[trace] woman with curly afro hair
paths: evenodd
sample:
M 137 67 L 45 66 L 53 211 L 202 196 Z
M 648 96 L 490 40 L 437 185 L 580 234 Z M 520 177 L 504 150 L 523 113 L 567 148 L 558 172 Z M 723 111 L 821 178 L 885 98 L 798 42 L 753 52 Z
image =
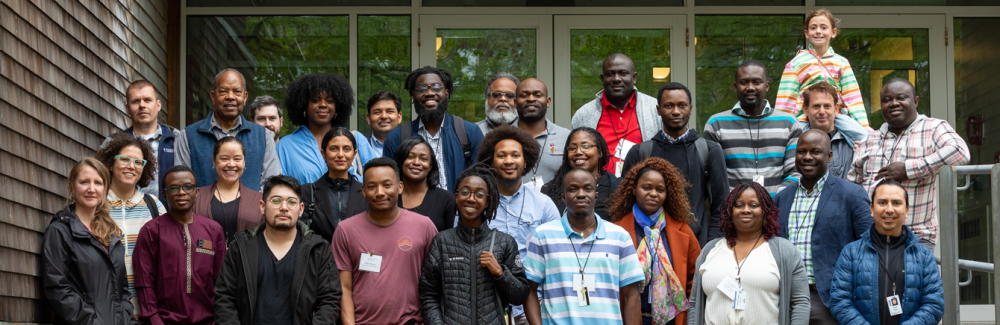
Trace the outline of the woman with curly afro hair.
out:
M 295 125 L 300 127 L 282 139 L 277 146 L 276 150 L 282 169 L 282 174 L 295 178 L 302 184 L 312 183 L 327 173 L 327 166 L 320 149 L 320 142 L 330 129 L 346 127 L 352 113 L 354 101 L 353 91 L 348 80 L 336 74 L 308 74 L 291 82 L 287 89 L 285 104 L 289 119 Z M 359 141 L 358 146 L 358 154 L 352 163 L 349 173 L 360 180 L 362 178 L 359 170 L 367 161 L 381 156 L 381 152 L 377 152 L 365 141 Z M 353 131 L 355 138 L 364 139 L 364 135 L 357 131 Z
M 779 236 L 780 227 L 778 219 L 779 209 L 765 188 L 756 182 L 739 184 L 731 191 L 722 207 L 719 223 L 725 237 L 710 241 L 697 259 L 688 315 L 688 324 L 776 324 L 781 325 L 808 324 L 810 319 L 810 290 L 805 267 L 799 251 L 791 242 Z
M 643 323 L 658 324 L 685 324 L 688 298 L 694 273 L 694 262 L 701 250 L 696 237 L 688 225 L 692 218 L 685 189 L 690 186 L 680 172 L 664 159 L 653 157 L 640 162 L 625 174 L 618 189 L 609 200 L 609 212 L 614 223 L 622 227 L 629 233 L 636 248 L 637 256 L 645 277 L 641 284 L 643 289 L 641 295 Z

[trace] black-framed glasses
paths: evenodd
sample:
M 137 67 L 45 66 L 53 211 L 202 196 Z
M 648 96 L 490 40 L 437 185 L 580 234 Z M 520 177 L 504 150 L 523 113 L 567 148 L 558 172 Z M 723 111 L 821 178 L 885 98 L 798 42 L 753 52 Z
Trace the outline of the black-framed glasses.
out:
M 294 206 L 299 203 L 299 199 L 295 197 L 290 197 L 286 199 L 282 198 L 279 196 L 274 196 L 269 198 L 267 202 L 273 207 L 281 207 L 282 203 L 287 203 L 288 206 Z
M 505 97 L 509 99 L 514 99 L 515 97 L 515 93 L 513 92 L 505 92 L 495 91 L 490 93 L 491 98 L 496 99 L 500 99 L 501 97 Z
M 143 159 L 138 159 L 123 155 L 117 155 L 113 157 L 121 167 L 126 167 L 130 165 L 130 164 L 134 164 L 136 169 L 143 169 L 147 162 L 147 160 Z
M 418 94 L 423 94 L 427 92 L 428 90 L 432 91 L 436 93 L 440 93 L 444 88 L 442 87 L 444 86 L 439 83 L 436 83 L 428 85 L 426 84 L 417 85 L 415 89 Z
M 192 184 L 185 184 L 183 185 L 175 185 L 168 187 L 164 188 L 164 191 L 171 194 L 175 194 L 180 193 L 178 192 L 182 190 L 186 193 L 191 193 L 196 189 L 196 185 Z

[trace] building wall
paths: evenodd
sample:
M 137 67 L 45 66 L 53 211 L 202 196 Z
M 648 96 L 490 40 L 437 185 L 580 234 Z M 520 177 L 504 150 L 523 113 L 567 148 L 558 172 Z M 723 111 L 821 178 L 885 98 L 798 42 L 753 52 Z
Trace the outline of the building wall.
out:
M 160 90 L 159 96 L 165 103 L 167 84 L 167 2 L 140 0 L 0 0 L 0 140 L 0 285 L 0 321 L 46 322 L 51 320 L 39 278 L 42 235 L 53 213 L 67 205 L 67 175 L 73 164 L 83 157 L 92 155 L 107 135 L 128 126 L 124 92 L 130 81 L 146 78 Z

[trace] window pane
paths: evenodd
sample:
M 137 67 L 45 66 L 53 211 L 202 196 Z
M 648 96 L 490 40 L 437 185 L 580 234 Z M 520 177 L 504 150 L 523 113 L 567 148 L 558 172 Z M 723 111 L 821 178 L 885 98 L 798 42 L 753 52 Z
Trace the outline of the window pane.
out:
M 909 0 L 905 1 L 893 0 L 816 0 L 816 6 L 995 6 L 1000 5 L 996 0 Z
M 676 6 L 683 6 L 683 0 L 631 0 L 618 2 L 601 0 L 423 0 L 422 5 L 426 7 L 438 7 L 442 6 L 455 7 L 608 7 L 612 6 L 617 7 L 633 7 L 646 6 L 653 7 Z
M 187 121 L 191 123 L 206 118 L 213 108 L 208 94 L 212 89 L 215 75 L 224 68 L 235 68 L 244 75 L 250 93 L 247 102 L 248 106 L 258 95 L 270 95 L 283 104 L 288 83 L 303 75 L 311 73 L 336 73 L 348 78 L 349 60 L 348 27 L 349 21 L 347 16 L 238 16 L 212 17 L 196 16 L 188 18 L 187 39 Z M 286 134 L 294 130 L 286 111 L 282 133 Z M 245 116 L 249 116 L 250 111 L 244 111 Z
M 571 89 L 572 93 L 571 106 L 574 114 L 579 107 L 595 99 L 595 94 L 603 89 L 600 77 L 603 67 L 603 63 L 607 56 L 614 53 L 626 53 L 633 60 L 637 74 L 636 86 L 640 92 L 654 96 L 659 88 L 670 81 L 670 29 L 652 30 L 596 30 L 576 29 L 570 31 L 571 61 Z
M 695 0 L 695 6 L 804 6 L 804 0 Z
M 460 116 L 467 121 L 476 122 L 485 119 L 485 85 L 493 75 L 499 72 L 509 72 L 522 80 L 536 76 L 537 54 L 536 29 L 437 29 L 437 66 L 450 72 L 454 79 L 454 90 L 449 100 L 448 113 Z
M 411 70 L 411 25 L 410 16 L 358 16 L 358 97 L 358 130 L 370 136 L 371 130 L 366 121 L 368 99 L 373 95 L 379 92 L 386 91 L 394 93 L 401 97 L 401 110 L 404 114 L 404 121 L 410 121 L 411 102 L 409 94 L 404 90 L 404 80 Z
M 766 67 L 771 83 L 766 97 L 773 107 L 781 75 L 786 63 L 794 57 L 798 49 L 803 48 L 804 34 L 802 30 L 803 16 L 695 16 L 696 28 L 695 48 L 696 52 L 697 120 L 700 129 L 711 115 L 731 108 L 738 102 L 734 87 L 736 68 L 745 60 L 760 60 Z
M 190 7 L 264 7 L 287 6 L 411 6 L 411 0 L 339 0 L 335 1 L 323 0 L 188 0 L 186 4 Z

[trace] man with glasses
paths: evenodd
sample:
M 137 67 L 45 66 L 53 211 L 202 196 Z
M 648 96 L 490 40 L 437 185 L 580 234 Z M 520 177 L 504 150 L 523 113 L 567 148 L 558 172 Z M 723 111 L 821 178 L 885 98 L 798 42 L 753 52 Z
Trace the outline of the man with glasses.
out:
M 197 177 L 199 187 L 206 186 L 215 183 L 218 178 L 212 163 L 215 142 L 226 136 L 233 136 L 241 140 L 245 147 L 252 150 L 247 150 L 244 171 L 240 179 L 241 183 L 253 190 L 259 191 L 268 177 L 283 174 L 276 151 L 274 136 L 270 130 L 246 120 L 242 115 L 248 96 L 244 77 L 237 70 L 229 68 L 218 73 L 214 80 L 214 86 L 210 96 L 214 109 L 207 118 L 193 123 L 177 133 L 175 143 L 175 164 L 191 167 Z
M 222 271 L 215 284 L 215 324 L 335 324 L 340 315 L 341 284 L 336 272 L 337 267 L 329 243 L 298 220 L 303 211 L 300 185 L 293 177 L 280 175 L 268 178 L 265 182 L 260 206 L 265 222 L 255 228 L 238 232 L 224 259 Z
M 137 315 L 144 323 L 153 325 L 168 324 L 199 324 L 214 322 L 213 300 L 215 296 L 214 283 L 221 269 L 226 247 L 223 229 L 217 222 L 194 213 L 192 209 L 198 192 L 194 173 L 187 166 L 172 166 L 164 173 L 164 195 L 169 208 L 168 213 L 155 218 L 144 225 L 138 235 L 133 258 L 135 281 L 141 313 Z
M 516 127 L 503 125 L 496 128 L 484 138 L 477 160 L 494 168 L 497 174 L 497 186 L 501 195 L 495 219 L 489 222 L 489 227 L 511 235 L 517 243 L 521 263 L 528 257 L 527 246 L 530 235 L 541 224 L 560 219 L 560 215 L 552 199 L 538 191 L 530 188 L 523 183 L 522 178 L 530 166 L 534 166 L 540 156 L 540 145 L 529 133 Z M 522 306 L 514 306 L 513 315 L 516 324 L 527 324 Z
M 375 94 L 368 100 L 367 107 L 366 122 L 371 128 L 372 135 L 369 139 L 369 143 L 374 151 L 380 154 L 384 151 L 384 143 L 389 132 L 395 128 L 402 122 L 403 116 L 401 109 L 401 100 L 399 96 L 390 92 L 380 92 Z
M 513 108 L 516 88 L 520 82 L 518 78 L 510 73 L 500 72 L 488 81 L 486 85 L 485 98 L 485 108 L 486 119 L 477 123 L 484 135 L 490 132 L 496 127 L 500 125 L 509 125 L 515 121 L 518 117 L 517 113 Z
M 406 79 L 405 86 L 410 93 L 414 106 L 419 118 L 409 123 L 404 123 L 390 132 L 385 141 L 383 157 L 394 157 L 395 152 L 402 140 L 414 136 L 420 136 L 427 140 L 438 161 L 440 173 L 439 187 L 453 193 L 455 186 L 454 182 L 466 168 L 472 164 L 473 159 L 478 151 L 483 134 L 476 124 L 448 114 L 448 101 L 453 90 L 453 82 L 451 74 L 447 70 L 426 66 L 410 73 Z
M 540 155 L 538 161 L 532 165 L 527 165 L 528 169 L 521 180 L 529 187 L 540 192 L 543 184 L 551 180 L 562 163 L 564 153 L 562 152 L 571 131 L 547 120 L 546 114 L 552 100 L 548 95 L 548 89 L 542 81 L 531 77 L 519 84 L 516 89 L 515 101 L 518 118 L 513 125 L 529 133 L 540 144 Z

